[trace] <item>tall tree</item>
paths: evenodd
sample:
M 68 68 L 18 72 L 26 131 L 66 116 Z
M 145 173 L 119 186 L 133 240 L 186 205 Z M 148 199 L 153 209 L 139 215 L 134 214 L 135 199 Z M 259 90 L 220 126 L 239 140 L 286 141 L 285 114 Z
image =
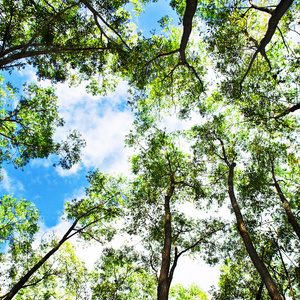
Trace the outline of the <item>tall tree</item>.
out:
M 31 241 L 25 235 L 18 240 L 12 240 L 9 251 L 17 257 L 12 263 L 18 263 L 22 269 L 16 273 L 16 268 L 12 265 L 13 275 L 10 279 L 11 283 L 5 287 L 7 291 L 3 294 L 2 298 L 6 300 L 14 298 L 23 288 L 31 285 L 35 285 L 35 282 L 40 282 L 44 277 L 48 277 L 47 273 L 51 274 L 51 269 L 48 270 L 47 263 L 69 239 L 76 235 L 80 236 L 87 240 L 93 239 L 97 241 L 102 240 L 110 240 L 115 232 L 114 228 L 109 229 L 109 223 L 115 219 L 121 211 L 118 208 L 123 196 L 121 187 L 123 180 L 122 178 L 115 178 L 96 172 L 95 172 L 89 175 L 89 181 L 91 186 L 87 191 L 87 197 L 83 199 L 73 201 L 66 203 L 66 210 L 67 218 L 72 221 L 71 225 L 62 238 L 54 240 L 50 245 L 47 242 L 42 248 L 43 252 L 34 251 Z M 26 264 L 23 263 L 26 258 Z M 106 228 L 103 224 L 107 224 Z
M 2 1 L 1 53 L 0 60 L 1 67 L 10 70 L 25 63 L 23 59 L 37 67 L 39 76 L 57 81 L 72 78 L 72 70 L 77 70 L 80 78 L 89 79 L 98 72 L 103 75 L 104 86 L 109 86 L 108 77 L 119 74 L 131 84 L 132 102 L 136 114 L 137 140 L 144 136 L 146 146 L 133 159 L 133 170 L 136 176 L 131 185 L 130 197 L 124 197 L 128 215 L 133 220 L 127 230 L 141 235 L 151 258 L 149 262 L 158 276 L 158 299 L 167 299 L 178 257 L 189 250 L 197 250 L 221 224 L 218 220 L 193 220 L 181 212 L 178 203 L 182 200 L 195 198 L 210 207 L 214 205 L 221 207 L 227 200 L 237 221 L 233 226 L 235 239 L 234 250 L 239 249 L 241 258 L 248 254 L 255 267 L 238 269 L 241 274 L 260 274 L 262 280 L 249 280 L 257 289 L 256 297 L 262 297 L 263 281 L 272 299 L 282 299 L 287 292 L 282 287 L 287 287 L 291 296 L 296 298 L 294 290 L 297 285 L 297 268 L 287 263 L 283 256 L 293 254 L 298 262 L 299 234 L 298 170 L 297 165 L 298 130 L 297 117 L 292 116 L 299 108 L 299 46 L 292 38 L 299 33 L 299 2 L 290 0 L 272 1 L 198 1 L 171 1 L 182 22 L 182 31 L 172 27 L 165 16 L 160 23 L 165 32 L 146 38 L 129 30 L 129 15 L 125 9 L 126 1 L 21 1 Z M 190 136 L 194 157 L 183 154 L 169 136 L 161 131 L 145 133 L 173 107 L 182 119 L 197 112 L 199 126 L 193 127 Z M 77 221 L 81 204 L 86 208 L 84 200 L 70 205 L 70 215 Z M 222 298 L 228 281 L 240 283 L 225 276 L 220 294 Z M 93 92 L 98 92 L 96 81 L 92 80 L 89 87 Z M 227 261 L 228 268 L 236 267 L 235 260 Z M 86 239 L 94 237 L 87 231 L 81 230 Z M 261 226 L 268 232 L 269 236 L 257 229 Z M 193 41 L 193 35 L 200 32 L 201 36 Z M 264 227 L 261 220 L 273 226 Z M 162 256 L 157 255 L 163 249 Z
M 149 253 L 149 262 L 158 279 L 157 294 L 157 299 L 168 299 L 170 287 L 179 258 L 186 253 L 196 253 L 216 238 L 218 234 L 224 230 L 225 226 L 223 222 L 216 218 L 203 219 L 190 217 L 183 212 L 184 204 L 188 202 L 198 203 L 198 208 L 202 207 L 201 198 L 204 192 L 201 181 L 201 176 L 197 172 L 201 167 L 188 155 L 178 148 L 176 133 L 168 135 L 163 131 L 155 129 L 144 137 L 132 135 L 128 141 L 131 145 L 138 141 L 139 153 L 132 158 L 133 170 L 136 177 L 132 184 L 132 189 L 128 204 L 128 214 L 131 219 L 127 233 L 139 235 L 142 239 L 142 243 Z

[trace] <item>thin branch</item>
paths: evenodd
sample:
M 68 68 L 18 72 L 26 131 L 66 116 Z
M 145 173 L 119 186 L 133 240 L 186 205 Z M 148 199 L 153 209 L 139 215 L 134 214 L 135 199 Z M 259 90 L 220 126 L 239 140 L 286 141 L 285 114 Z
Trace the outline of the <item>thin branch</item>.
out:
M 202 242 L 200 241 L 202 241 L 209 236 L 210 236 L 215 233 L 219 231 L 224 229 L 226 226 L 227 225 L 223 225 L 223 226 L 214 230 L 213 230 L 205 235 L 205 236 L 202 237 L 197 241 L 193 244 L 187 248 L 183 250 L 180 253 L 179 251 L 178 257 L 178 259 L 181 255 L 194 248 Z
M 145 63 L 144 67 L 156 60 L 161 57 L 167 56 L 175 53 L 179 52 L 179 49 L 177 49 L 166 53 L 158 54 L 157 56 L 150 60 Z
M 289 53 L 291 50 L 287 44 L 285 40 L 284 36 L 280 28 L 279 27 L 278 25 L 277 28 L 279 32 L 285 47 Z
M 126 47 L 128 50 L 132 50 L 131 49 L 128 45 L 124 40 L 120 34 L 108 23 L 106 21 L 94 8 L 88 1 L 84 0 L 78 0 L 82 3 L 94 14 L 92 15 L 97 15 L 103 23 L 117 35 L 121 41 Z
M 50 274 L 46 274 L 42 277 L 34 282 L 29 284 L 23 285 L 22 289 L 25 288 L 36 285 L 40 282 L 44 280 L 44 279 L 53 275 L 57 275 L 54 273 L 48 273 Z
M 187 67 L 191 70 L 192 70 L 192 71 L 200 83 L 201 84 L 201 88 L 202 92 L 204 90 L 204 86 L 202 81 L 199 76 L 194 67 L 188 63 L 186 63 Z
M 271 14 L 275 11 L 268 8 L 270 7 L 274 7 L 275 6 L 261 7 L 260 7 L 252 3 L 253 2 L 249 0 L 250 5 L 251 3 L 251 8 L 253 8 L 260 11 L 265 12 L 271 15 L 273 15 Z
M 230 164 L 227 158 L 225 146 L 223 141 L 217 136 L 215 132 L 213 132 L 213 133 L 217 139 L 220 143 L 222 148 L 223 158 L 217 154 L 220 158 L 224 160 L 227 165 L 230 166 Z
M 102 40 L 102 34 L 105 36 L 108 41 L 110 41 L 110 39 L 106 34 L 104 30 L 102 28 L 98 21 L 97 16 L 96 14 L 93 14 L 95 23 L 96 23 L 96 25 L 100 31 L 101 33 L 101 42 Z
M 283 259 L 280 248 L 277 242 L 276 243 L 278 248 L 280 259 L 282 263 L 285 273 L 286 276 L 288 281 L 288 285 L 291 293 L 292 299 L 295 300 L 295 298 L 291 284 L 290 278 L 287 268 L 286 270 L 286 266 Z
M 48 6 L 52 8 L 55 13 L 57 13 L 56 9 L 47 1 L 45 0 L 43 0 Z

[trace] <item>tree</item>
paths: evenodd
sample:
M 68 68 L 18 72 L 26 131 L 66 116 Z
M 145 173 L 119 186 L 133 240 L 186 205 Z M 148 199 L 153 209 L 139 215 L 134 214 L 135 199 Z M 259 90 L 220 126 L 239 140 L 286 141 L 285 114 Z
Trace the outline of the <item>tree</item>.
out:
M 21 290 L 25 287 L 33 285 L 41 281 L 51 273 L 51 268 L 46 264 L 70 238 L 76 235 L 81 236 L 88 240 L 94 239 L 98 241 L 102 239 L 103 241 L 111 239 L 114 233 L 114 227 L 109 230 L 109 226 L 105 227 L 102 225 L 107 224 L 107 225 L 117 217 L 120 212 L 118 208 L 123 196 L 121 189 L 122 178 L 113 178 L 97 172 L 90 174 L 89 179 L 91 186 L 87 191 L 87 197 L 80 200 L 74 200 L 66 204 L 66 213 L 69 220 L 73 221 L 70 227 L 60 240 L 54 240 L 49 244 L 41 245 L 42 252 L 35 252 L 32 247 L 32 241 L 27 239 L 26 236 L 20 238 L 20 240 L 12 240 L 9 251 L 13 256 L 13 264 L 17 263 L 21 266 L 17 273 L 15 273 L 16 269 L 12 264 L 13 273 L 8 276 L 12 282 L 6 289 L 9 290 L 3 294 L 2 298 L 6 300 L 12 299 Z M 26 258 L 26 264 L 23 263 Z
M 15 67 L 22 68 L 29 64 L 37 68 L 39 78 L 48 78 L 56 82 L 62 82 L 69 78 L 73 80 L 79 75 L 80 80 L 89 79 L 98 73 L 104 74 L 102 89 L 96 88 L 97 79 L 90 84 L 91 89 L 98 92 L 106 90 L 110 76 L 109 67 L 111 61 L 115 59 L 122 60 L 122 58 L 131 47 L 130 34 L 129 13 L 122 8 L 128 1 L 91 1 L 81 0 L 77 1 L 71 0 L 66 1 L 58 0 L 39 1 L 31 0 L 18 1 L 14 0 L 2 0 L 0 4 L 1 16 L 0 38 L 1 42 L 0 59 L 0 69 L 12 71 Z M 76 74 L 73 70 L 77 70 Z
M 149 266 L 143 264 L 143 260 L 145 260 L 141 255 L 133 250 L 133 247 L 124 246 L 117 250 L 110 248 L 105 248 L 100 259 L 97 263 L 92 275 L 92 299 L 152 299 L 155 297 L 155 287 L 156 281 L 154 276 L 149 271 Z
M 194 201 L 198 204 L 198 208 L 202 207 L 201 199 L 204 192 L 200 176 L 197 172 L 200 166 L 191 157 L 180 150 L 176 144 L 177 137 L 176 133 L 168 135 L 163 131 L 156 129 L 145 136 L 131 135 L 128 143 L 133 144 L 136 140 L 140 148 L 140 153 L 132 157 L 133 171 L 136 176 L 132 184 L 131 195 L 128 200 L 128 215 L 130 219 L 129 227 L 126 231 L 130 234 L 135 234 L 141 237 L 145 248 L 149 253 L 149 262 L 158 279 L 157 294 L 158 299 L 168 299 L 170 287 L 178 260 L 184 253 L 201 251 L 203 245 L 212 244 L 218 233 L 224 230 L 225 224 L 217 218 L 201 219 L 195 219 L 185 215 L 182 211 L 184 203 Z
M 234 124 L 230 122 L 231 116 L 222 113 L 214 117 L 213 121 L 195 127 L 193 131 L 198 142 L 194 145 L 194 150 L 198 155 L 200 160 L 209 162 L 210 175 L 208 175 L 213 185 L 218 185 L 219 189 L 223 186 L 225 194 L 227 187 L 232 209 L 235 215 L 237 223 L 237 229 L 243 240 L 248 253 L 268 290 L 271 297 L 276 298 L 272 291 L 272 286 L 278 290 L 279 297 L 287 292 L 282 287 L 288 285 L 291 294 L 294 294 L 291 282 L 297 284 L 297 275 L 290 275 L 296 270 L 286 266 L 282 253 L 292 261 L 294 257 L 299 257 L 296 253 L 299 244 L 295 239 L 296 235 L 292 233 L 290 224 L 285 223 L 286 214 L 281 204 L 275 201 L 277 196 L 270 188 L 273 183 L 273 176 L 270 169 L 267 171 L 262 163 L 269 162 L 270 156 L 268 155 L 270 150 L 268 143 L 277 139 L 277 133 L 264 139 L 265 131 L 261 137 L 256 131 L 260 128 L 253 129 L 249 133 L 247 123 L 237 115 L 234 120 Z M 286 148 L 285 146 L 280 147 L 277 141 L 273 150 L 278 154 Z M 255 158 L 250 156 L 249 153 L 255 156 L 257 150 L 260 154 L 260 163 L 256 165 Z M 287 142 L 290 136 L 280 131 L 281 136 L 285 137 Z M 233 278 L 225 277 L 233 284 Z M 271 280 L 271 288 L 268 288 L 268 280 Z M 231 267 L 237 268 L 236 261 Z M 284 159 L 283 152 L 278 156 Z M 242 290 L 238 289 L 237 296 Z M 232 251 L 237 250 L 236 245 Z M 225 256 L 230 257 L 229 252 Z M 234 127 L 239 126 L 237 131 Z M 292 281 L 290 277 L 295 276 Z M 231 128 L 230 132 L 227 128 Z M 232 244 L 237 245 L 231 241 Z
M 42 299 L 59 298 L 68 300 L 75 299 L 89 299 L 90 292 L 87 284 L 88 280 L 88 271 L 83 261 L 77 257 L 74 245 L 66 241 L 59 251 L 52 255 L 30 279 L 22 288 L 14 298 L 17 299 Z M 46 252 L 57 243 L 57 237 L 51 236 L 46 238 L 44 237 L 39 246 L 34 250 L 31 245 L 23 243 L 13 248 L 8 255 L 6 262 L 8 269 L 10 275 L 6 284 L 6 289 L 18 276 L 18 274 L 24 272 L 29 267 L 30 263 L 38 261 L 41 257 Z M 4 294 L 0 299 L 6 299 Z
M 0 115 L 0 162 L 11 161 L 16 168 L 25 166 L 31 159 L 38 158 L 47 158 L 50 154 L 60 155 L 60 160 L 58 164 L 67 169 L 71 168 L 71 166 L 80 161 L 80 153 L 85 144 L 80 135 L 77 131 L 70 132 L 67 140 L 59 143 L 54 141 L 54 135 L 56 128 L 63 126 L 65 122 L 58 115 L 57 97 L 55 96 L 53 88 L 43 88 L 33 84 L 24 87 L 24 94 L 17 101 L 17 90 L 8 82 L 5 87 L 0 87 L 0 102 L 1 106 Z M 4 79 L 2 75 L 0 78 L 2 85 Z
M 189 250 L 198 250 L 204 241 L 209 260 L 215 255 L 224 258 L 225 254 L 237 252 L 240 258 L 251 259 L 253 265 L 236 267 L 236 261 L 223 259 L 225 265 L 218 298 L 246 296 L 267 297 L 262 291 L 265 284 L 271 299 L 282 299 L 288 293 L 295 298 L 298 285 L 299 241 L 298 160 L 298 118 L 292 114 L 300 108 L 298 101 L 299 61 L 299 45 L 293 41 L 293 34 L 299 35 L 299 2 L 290 0 L 249 2 L 243 1 L 171 1 L 170 5 L 176 10 L 182 23 L 182 33 L 171 26 L 166 16 L 159 22 L 165 32 L 146 38 L 129 30 L 129 15 L 125 9 L 126 1 L 66 1 L 37 2 L 13 1 L 2 2 L 2 67 L 8 69 L 24 63 L 21 59 L 29 58 L 28 62 L 36 66 L 40 77 L 60 81 L 73 78 L 70 69 L 78 70 L 80 77 L 89 79 L 98 72 L 103 75 L 119 76 L 129 82 L 132 96 L 130 102 L 135 111 L 137 134 L 129 137 L 129 143 L 142 140 L 145 145 L 133 159 L 133 171 L 136 176 L 127 195 L 123 197 L 127 215 L 132 220 L 127 230 L 131 234 L 139 233 L 149 254 L 149 263 L 158 276 L 158 299 L 167 299 L 178 257 Z M 223 227 L 220 221 L 206 219 L 194 220 L 179 211 L 178 202 L 194 198 L 204 206 L 220 208 L 228 202 L 236 221 L 231 224 L 232 235 L 225 235 L 213 253 L 208 245 L 212 240 L 211 234 Z M 152 128 L 173 106 L 181 119 L 198 113 L 198 125 L 187 132 L 194 153 L 188 155 L 177 149 L 172 136 L 160 131 L 153 132 Z M 228 268 L 250 276 L 249 284 L 257 294 L 244 288 L 238 279 L 225 274 Z M 77 209 L 87 202 L 83 201 L 70 206 L 70 216 L 77 218 Z M 235 282 L 240 290 L 237 294 L 228 293 L 227 287 Z M 96 81 L 92 79 L 90 86 L 91 92 L 98 92 Z M 201 32 L 200 41 L 193 41 L 193 32 Z M 83 229 L 82 234 L 86 239 L 95 237 Z M 290 264 L 285 257 L 295 256 Z M 110 87 L 105 77 L 102 84 Z M 262 281 L 254 278 L 259 273 Z M 36 19 L 28 18 L 31 13 Z M 232 238 L 236 243 L 229 245 Z M 23 10 L 15 9 L 24 5 Z M 162 257 L 158 254 L 163 249 Z
M 236 163 L 236 157 L 245 155 L 251 148 L 247 149 L 243 144 L 247 144 L 247 130 L 251 134 L 267 135 L 271 132 L 277 132 L 270 138 L 275 139 L 284 135 L 289 141 L 296 129 L 293 117 L 283 118 L 297 109 L 297 99 L 295 103 L 297 70 L 294 63 L 297 59 L 298 47 L 293 44 L 288 35 L 294 23 L 300 17 L 297 13 L 297 4 L 292 1 L 282 1 L 272 7 L 249 3 L 246 7 L 243 2 L 220 1 L 216 2 L 201 1 L 195 15 L 191 5 L 197 5 L 196 1 L 187 1 L 185 10 L 179 2 L 173 3 L 183 18 L 184 26 L 191 23 L 191 19 L 198 17 L 205 22 L 209 30 L 203 33 L 204 39 L 207 43 L 204 47 L 212 58 L 215 75 L 221 75 L 221 84 L 217 85 L 215 91 L 210 90 L 208 95 L 199 96 L 204 89 L 195 87 L 190 79 L 191 74 L 181 72 L 175 67 L 168 72 L 161 71 L 160 66 L 170 62 L 177 50 L 171 49 L 166 52 L 162 51 L 153 55 L 154 59 L 144 63 L 143 68 L 150 62 L 153 67 L 149 72 L 149 83 L 144 79 L 148 83 L 136 92 L 137 108 L 141 131 L 150 127 L 157 115 L 161 116 L 163 111 L 171 106 L 179 107 L 180 115 L 184 117 L 195 108 L 206 118 L 214 120 L 216 127 L 208 129 L 204 126 L 199 126 L 200 140 L 195 147 L 204 163 L 209 162 L 216 178 L 222 178 L 222 184 L 225 188 L 229 188 L 229 195 L 237 220 L 240 233 L 253 262 L 264 280 L 272 299 L 282 299 L 274 281 L 271 277 L 266 267 L 257 254 L 249 233 L 234 192 L 234 178 Z M 225 126 L 217 110 L 226 110 L 225 105 L 230 109 L 231 117 L 225 120 L 238 132 L 240 137 L 229 138 L 226 131 L 230 127 Z M 201 55 L 197 48 L 190 48 L 193 54 L 189 54 L 189 48 L 185 47 L 185 58 L 191 64 L 198 59 Z M 268 25 L 266 31 L 256 20 L 265 18 L 266 14 Z M 245 129 L 235 128 L 234 123 L 241 125 L 242 121 L 246 124 Z M 220 160 L 224 162 L 223 166 L 210 162 Z M 241 120 L 239 112 L 246 118 Z M 187 32 L 184 27 L 182 38 Z M 249 166 L 245 165 L 242 169 L 247 170 Z M 236 149 L 235 143 L 238 143 L 240 148 Z M 200 78 L 194 73 L 195 80 Z M 291 16 L 295 10 L 295 17 Z M 277 193 L 282 194 L 278 188 Z M 251 208 L 247 206 L 249 213 Z M 156 60 L 160 63 L 155 65 Z M 218 198 L 225 196 L 221 194 Z

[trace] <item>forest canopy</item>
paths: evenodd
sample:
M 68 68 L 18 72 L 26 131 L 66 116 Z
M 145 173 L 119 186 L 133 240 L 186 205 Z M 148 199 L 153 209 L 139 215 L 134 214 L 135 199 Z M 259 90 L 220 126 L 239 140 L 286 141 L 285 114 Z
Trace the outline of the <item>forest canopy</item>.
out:
M 169 4 L 178 17 L 175 23 L 167 14 L 156 24 L 148 37 L 139 28 L 139 17 L 152 1 L 124 0 L 103 1 L 93 0 L 0 0 L 0 71 L 13 74 L 25 68 L 33 68 L 40 80 L 51 80 L 53 87 L 46 88 L 36 83 L 25 84 L 21 95 L 1 74 L 0 163 L 11 162 L 18 168 L 24 168 L 33 159 L 58 156 L 61 167 L 68 169 L 79 162 L 85 143 L 77 130 L 70 132 L 67 140 L 56 142 L 54 132 L 65 123 L 59 112 L 59 100 L 55 94 L 55 85 L 65 81 L 71 86 L 86 82 L 86 90 L 99 98 L 118 88 L 118 81 L 126 82 L 128 89 L 127 103 L 134 115 L 133 129 L 127 133 L 125 144 L 134 153 L 129 157 L 130 175 L 108 174 L 96 168 L 87 173 L 88 186 L 84 196 L 65 202 L 63 215 L 70 225 L 62 237 L 48 236 L 38 241 L 39 213 L 32 200 L 18 199 L 12 195 L 3 195 L 0 204 L 0 238 L 1 244 L 0 299 L 174 299 L 268 299 L 298 299 L 300 295 L 300 225 L 299 128 L 300 2 L 295 0 L 267 1 L 231 1 L 171 0 Z M 208 295 L 197 286 L 171 285 L 178 263 L 183 256 L 189 254 L 196 259 L 201 257 L 208 265 L 220 265 L 219 284 Z M 99 258 L 92 269 L 75 253 L 78 243 L 87 245 L 100 244 Z M 169 131 L 163 125 L 164 119 L 171 116 L 190 125 Z M 112 245 L 121 236 L 136 239 L 140 242 L 116 248 Z M 192 215 L 185 207 L 192 207 Z M 76 235 L 77 242 L 69 241 Z

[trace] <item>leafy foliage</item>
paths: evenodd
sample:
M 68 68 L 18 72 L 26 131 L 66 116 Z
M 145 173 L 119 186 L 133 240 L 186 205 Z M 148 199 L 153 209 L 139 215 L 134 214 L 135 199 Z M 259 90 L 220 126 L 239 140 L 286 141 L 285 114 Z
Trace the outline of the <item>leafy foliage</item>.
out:
M 125 1 L 23 1 L 0 1 L 2 15 L 0 29 L 1 44 L 0 63 L 2 68 L 11 70 L 16 66 L 22 67 L 26 62 L 37 67 L 40 78 L 49 78 L 55 81 L 91 79 L 87 88 L 95 94 L 114 88 L 117 75 L 129 82 L 131 96 L 129 100 L 135 114 L 135 131 L 129 134 L 127 144 L 138 149 L 132 159 L 132 176 L 129 182 L 120 177 L 109 177 L 97 171 L 88 175 L 91 186 L 87 191 L 87 197 L 66 203 L 67 217 L 74 222 L 71 229 L 85 239 L 102 241 L 112 239 L 116 231 L 109 224 L 121 216 L 125 233 L 140 236 L 147 257 L 141 257 L 127 248 L 119 250 L 107 248 L 92 277 L 94 297 L 136 297 L 136 288 L 145 288 L 145 295 L 153 295 L 153 288 L 145 285 L 150 266 L 158 281 L 158 299 L 168 299 L 169 289 L 178 258 L 188 251 L 201 254 L 210 263 L 222 262 L 219 289 L 214 292 L 215 299 L 278 299 L 299 297 L 299 160 L 298 115 L 293 113 L 299 110 L 299 44 L 295 38 L 299 33 L 299 1 L 286 0 L 276 1 L 171 1 L 170 6 L 176 10 L 182 23 L 182 30 L 171 26 L 167 16 L 159 22 L 164 31 L 146 38 L 132 29 Z M 29 85 L 26 89 L 27 96 L 11 109 L 2 104 L 1 161 L 12 160 L 18 166 L 24 166 L 30 159 L 64 151 L 76 154 L 60 161 L 65 168 L 78 159 L 80 141 L 71 148 L 62 142 L 59 146 L 52 141 L 53 127 L 63 125 L 57 114 L 53 91 Z M 190 129 L 170 133 L 158 128 L 162 119 L 173 111 L 182 120 L 196 115 L 196 121 Z M 220 213 L 227 206 L 232 215 L 226 228 L 225 222 L 211 216 L 203 216 L 203 211 Z M 195 207 L 198 217 L 192 218 L 182 208 L 188 203 Z M 139 14 L 146 1 L 133 1 L 134 10 Z M 170 292 L 179 294 L 187 292 L 180 286 Z M 16 158 L 12 158 L 11 148 L 18 149 L 19 153 Z M 13 98 L 16 92 L 8 86 L 9 97 Z M 95 74 L 101 74 L 100 89 Z M 70 137 L 78 141 L 76 133 Z
M 141 255 L 133 251 L 132 247 L 125 246 L 118 250 L 111 248 L 104 249 L 101 258 L 96 265 L 96 267 L 92 276 L 92 288 L 93 292 L 92 299 L 153 299 L 155 294 L 155 287 L 156 281 L 154 277 L 150 274 L 147 266 L 142 264 L 143 258 L 142 260 Z
M 3 196 L 0 201 L 0 244 L 4 245 L 3 244 L 8 241 L 21 236 L 26 235 L 32 238 L 34 234 L 38 232 L 39 228 L 37 224 L 40 216 L 38 211 L 32 203 L 23 199 L 18 200 L 9 195 L 7 196 Z
M 0 162 L 11 161 L 15 167 L 24 167 L 31 159 L 38 158 L 46 158 L 52 154 L 61 156 L 59 164 L 66 169 L 72 168 L 70 167 L 80 161 L 80 156 L 81 148 L 85 146 L 85 142 L 81 138 L 80 134 L 76 131 L 70 133 L 66 141 L 60 143 L 54 142 L 54 135 L 56 128 L 63 126 L 65 121 L 58 116 L 57 98 L 54 93 L 54 88 L 43 88 L 33 84 L 24 87 L 24 94 L 18 102 L 17 99 L 17 90 L 8 83 L 5 87 L 1 87 L 0 92 L 0 103 L 1 107 L 0 112 L 0 146 Z
M 170 299 L 185 300 L 189 300 L 198 299 L 207 300 L 208 298 L 207 294 L 201 290 L 201 289 L 198 285 L 194 284 L 192 284 L 187 288 L 180 284 L 176 284 L 175 286 L 171 287 L 170 292 Z

